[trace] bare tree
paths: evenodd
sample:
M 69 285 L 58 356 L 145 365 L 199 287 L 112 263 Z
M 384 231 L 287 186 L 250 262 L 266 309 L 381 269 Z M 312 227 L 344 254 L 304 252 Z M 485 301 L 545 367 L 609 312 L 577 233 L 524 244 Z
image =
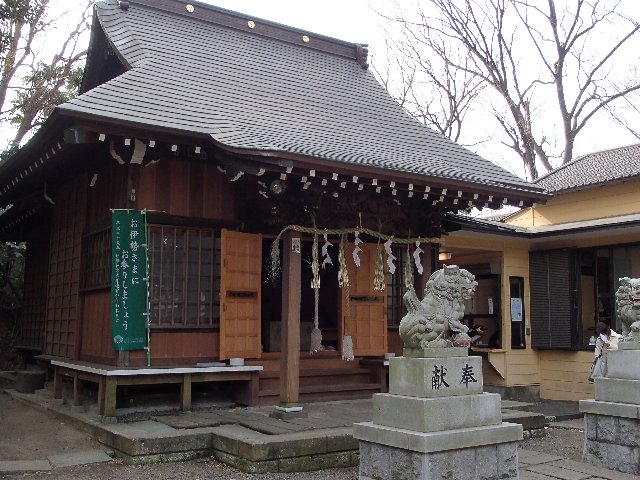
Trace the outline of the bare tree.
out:
M 56 24 L 66 21 L 71 12 L 64 12 L 60 17 L 49 19 L 48 14 L 50 9 L 49 0 L 6 0 L 0 8 L 0 122 L 10 122 L 15 128 L 15 135 L 12 143 L 16 147 L 29 131 L 41 124 L 55 106 L 67 100 L 76 93 L 82 76 L 81 64 L 86 56 L 86 50 L 79 42 L 81 34 L 89 28 L 88 19 L 92 8 L 88 1 L 75 26 L 61 42 L 56 54 L 50 59 L 42 59 L 34 49 L 35 40 L 45 35 Z
M 405 29 L 401 38 L 395 40 L 393 35 L 386 35 L 386 57 L 373 56 L 372 63 L 374 72 L 391 95 L 414 117 L 455 141 L 460 140 L 465 117 L 474 101 L 485 86 L 481 81 L 465 71 L 454 67 L 449 58 L 455 54 L 451 50 L 450 55 L 436 56 L 423 55 L 419 40 L 415 37 L 413 29 Z M 448 52 L 447 46 L 443 44 L 441 50 Z M 465 59 L 460 59 L 460 63 L 464 65 Z
M 414 18 L 400 10 L 393 19 L 401 25 L 405 40 L 397 51 L 399 55 L 406 57 L 408 50 L 418 64 L 425 64 L 424 58 L 434 58 L 490 88 L 493 98 L 486 102 L 508 140 L 502 142 L 518 154 L 524 165 L 527 177 L 537 179 L 539 166 L 545 171 L 552 170 L 552 158 L 563 164 L 572 159 L 577 136 L 594 116 L 612 108 L 640 89 L 640 79 L 634 71 L 621 72 L 619 67 L 637 64 L 637 45 L 640 40 L 638 22 L 622 14 L 621 5 L 625 0 L 570 0 L 562 3 L 562 9 L 557 9 L 555 0 L 450 0 L 428 0 Z M 446 90 L 446 76 L 439 72 L 438 77 Z

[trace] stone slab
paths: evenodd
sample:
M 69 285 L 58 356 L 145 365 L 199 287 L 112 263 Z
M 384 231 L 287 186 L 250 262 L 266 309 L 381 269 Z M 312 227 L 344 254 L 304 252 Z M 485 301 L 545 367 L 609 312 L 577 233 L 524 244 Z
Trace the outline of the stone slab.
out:
M 595 400 L 607 402 L 623 403 L 627 403 L 636 405 L 640 405 L 640 380 L 632 380 L 609 378 L 595 378 Z
M 483 393 L 482 358 L 476 356 L 431 358 L 411 358 L 401 357 L 389 359 L 389 393 L 399 395 L 423 398 L 429 398 L 479 394 Z
M 47 458 L 53 467 L 64 467 L 97 463 L 102 463 L 112 461 L 111 457 L 101 450 L 88 450 L 84 451 L 80 451 L 69 453 L 50 456 Z
M 635 419 L 640 419 L 640 406 L 626 403 L 606 402 L 591 399 L 579 401 L 579 408 L 581 413 L 619 417 Z
M 409 348 L 405 347 L 403 350 L 403 356 L 409 358 L 436 358 L 459 357 L 464 357 L 468 356 L 468 349 L 464 347 L 454 347 L 432 348 Z
M 607 352 L 607 377 L 610 378 L 621 379 L 640 380 L 640 350 L 634 350 L 615 350 Z
M 422 432 L 431 432 L 490 425 L 497 425 L 502 422 L 500 402 L 501 398 L 499 394 L 485 393 L 473 395 L 431 398 L 419 398 L 381 393 L 373 396 L 373 423 L 383 425 Z
M 619 350 L 640 350 L 640 342 L 620 342 L 619 345 Z
M 45 460 L 31 460 L 29 461 L 0 461 L 0 474 L 6 474 L 41 471 L 48 471 L 52 468 L 49 462 Z
M 440 432 L 418 432 L 375 424 L 371 422 L 353 424 L 353 437 L 362 441 L 381 444 L 406 450 L 425 453 L 476 447 L 501 443 L 520 441 L 523 437 L 522 425 L 504 422 L 499 425 L 485 426 L 451 430 Z

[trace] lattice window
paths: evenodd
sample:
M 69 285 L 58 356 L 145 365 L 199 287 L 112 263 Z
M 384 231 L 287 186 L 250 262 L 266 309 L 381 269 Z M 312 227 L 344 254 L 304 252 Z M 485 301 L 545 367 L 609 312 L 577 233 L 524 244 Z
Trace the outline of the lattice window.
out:
M 87 290 L 91 289 L 108 288 L 111 283 L 111 227 L 107 229 L 87 235 L 84 240 L 85 244 L 83 251 L 83 272 L 81 285 L 83 289 Z
M 219 326 L 220 306 L 220 255 L 221 247 L 219 230 L 164 226 L 149 226 L 149 242 L 151 327 L 176 327 L 203 328 Z

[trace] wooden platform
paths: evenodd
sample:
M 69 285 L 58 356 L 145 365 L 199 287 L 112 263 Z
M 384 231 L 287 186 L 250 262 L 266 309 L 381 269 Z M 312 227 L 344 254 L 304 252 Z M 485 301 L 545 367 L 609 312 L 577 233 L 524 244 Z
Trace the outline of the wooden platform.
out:
M 217 366 L 195 367 L 155 368 L 124 368 L 60 359 L 51 359 L 50 363 L 54 368 L 54 398 L 62 398 L 62 377 L 70 377 L 73 381 L 73 405 L 79 405 L 81 401 L 82 380 L 98 384 L 98 414 L 107 417 L 115 417 L 117 386 L 172 384 L 180 384 L 180 409 L 188 412 L 191 408 L 191 383 L 208 382 L 241 382 L 240 388 L 236 388 L 235 402 L 246 405 L 256 405 L 258 401 L 258 376 L 263 366 Z

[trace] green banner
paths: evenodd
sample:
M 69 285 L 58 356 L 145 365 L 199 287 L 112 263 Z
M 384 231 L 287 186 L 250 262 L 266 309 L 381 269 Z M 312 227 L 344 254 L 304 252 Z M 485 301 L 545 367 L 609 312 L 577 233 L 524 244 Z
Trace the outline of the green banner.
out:
M 115 350 L 135 350 L 144 349 L 147 345 L 147 258 L 146 225 L 145 216 L 142 212 L 133 210 L 113 210 L 112 215 L 112 277 L 111 300 L 111 325 L 112 345 Z

